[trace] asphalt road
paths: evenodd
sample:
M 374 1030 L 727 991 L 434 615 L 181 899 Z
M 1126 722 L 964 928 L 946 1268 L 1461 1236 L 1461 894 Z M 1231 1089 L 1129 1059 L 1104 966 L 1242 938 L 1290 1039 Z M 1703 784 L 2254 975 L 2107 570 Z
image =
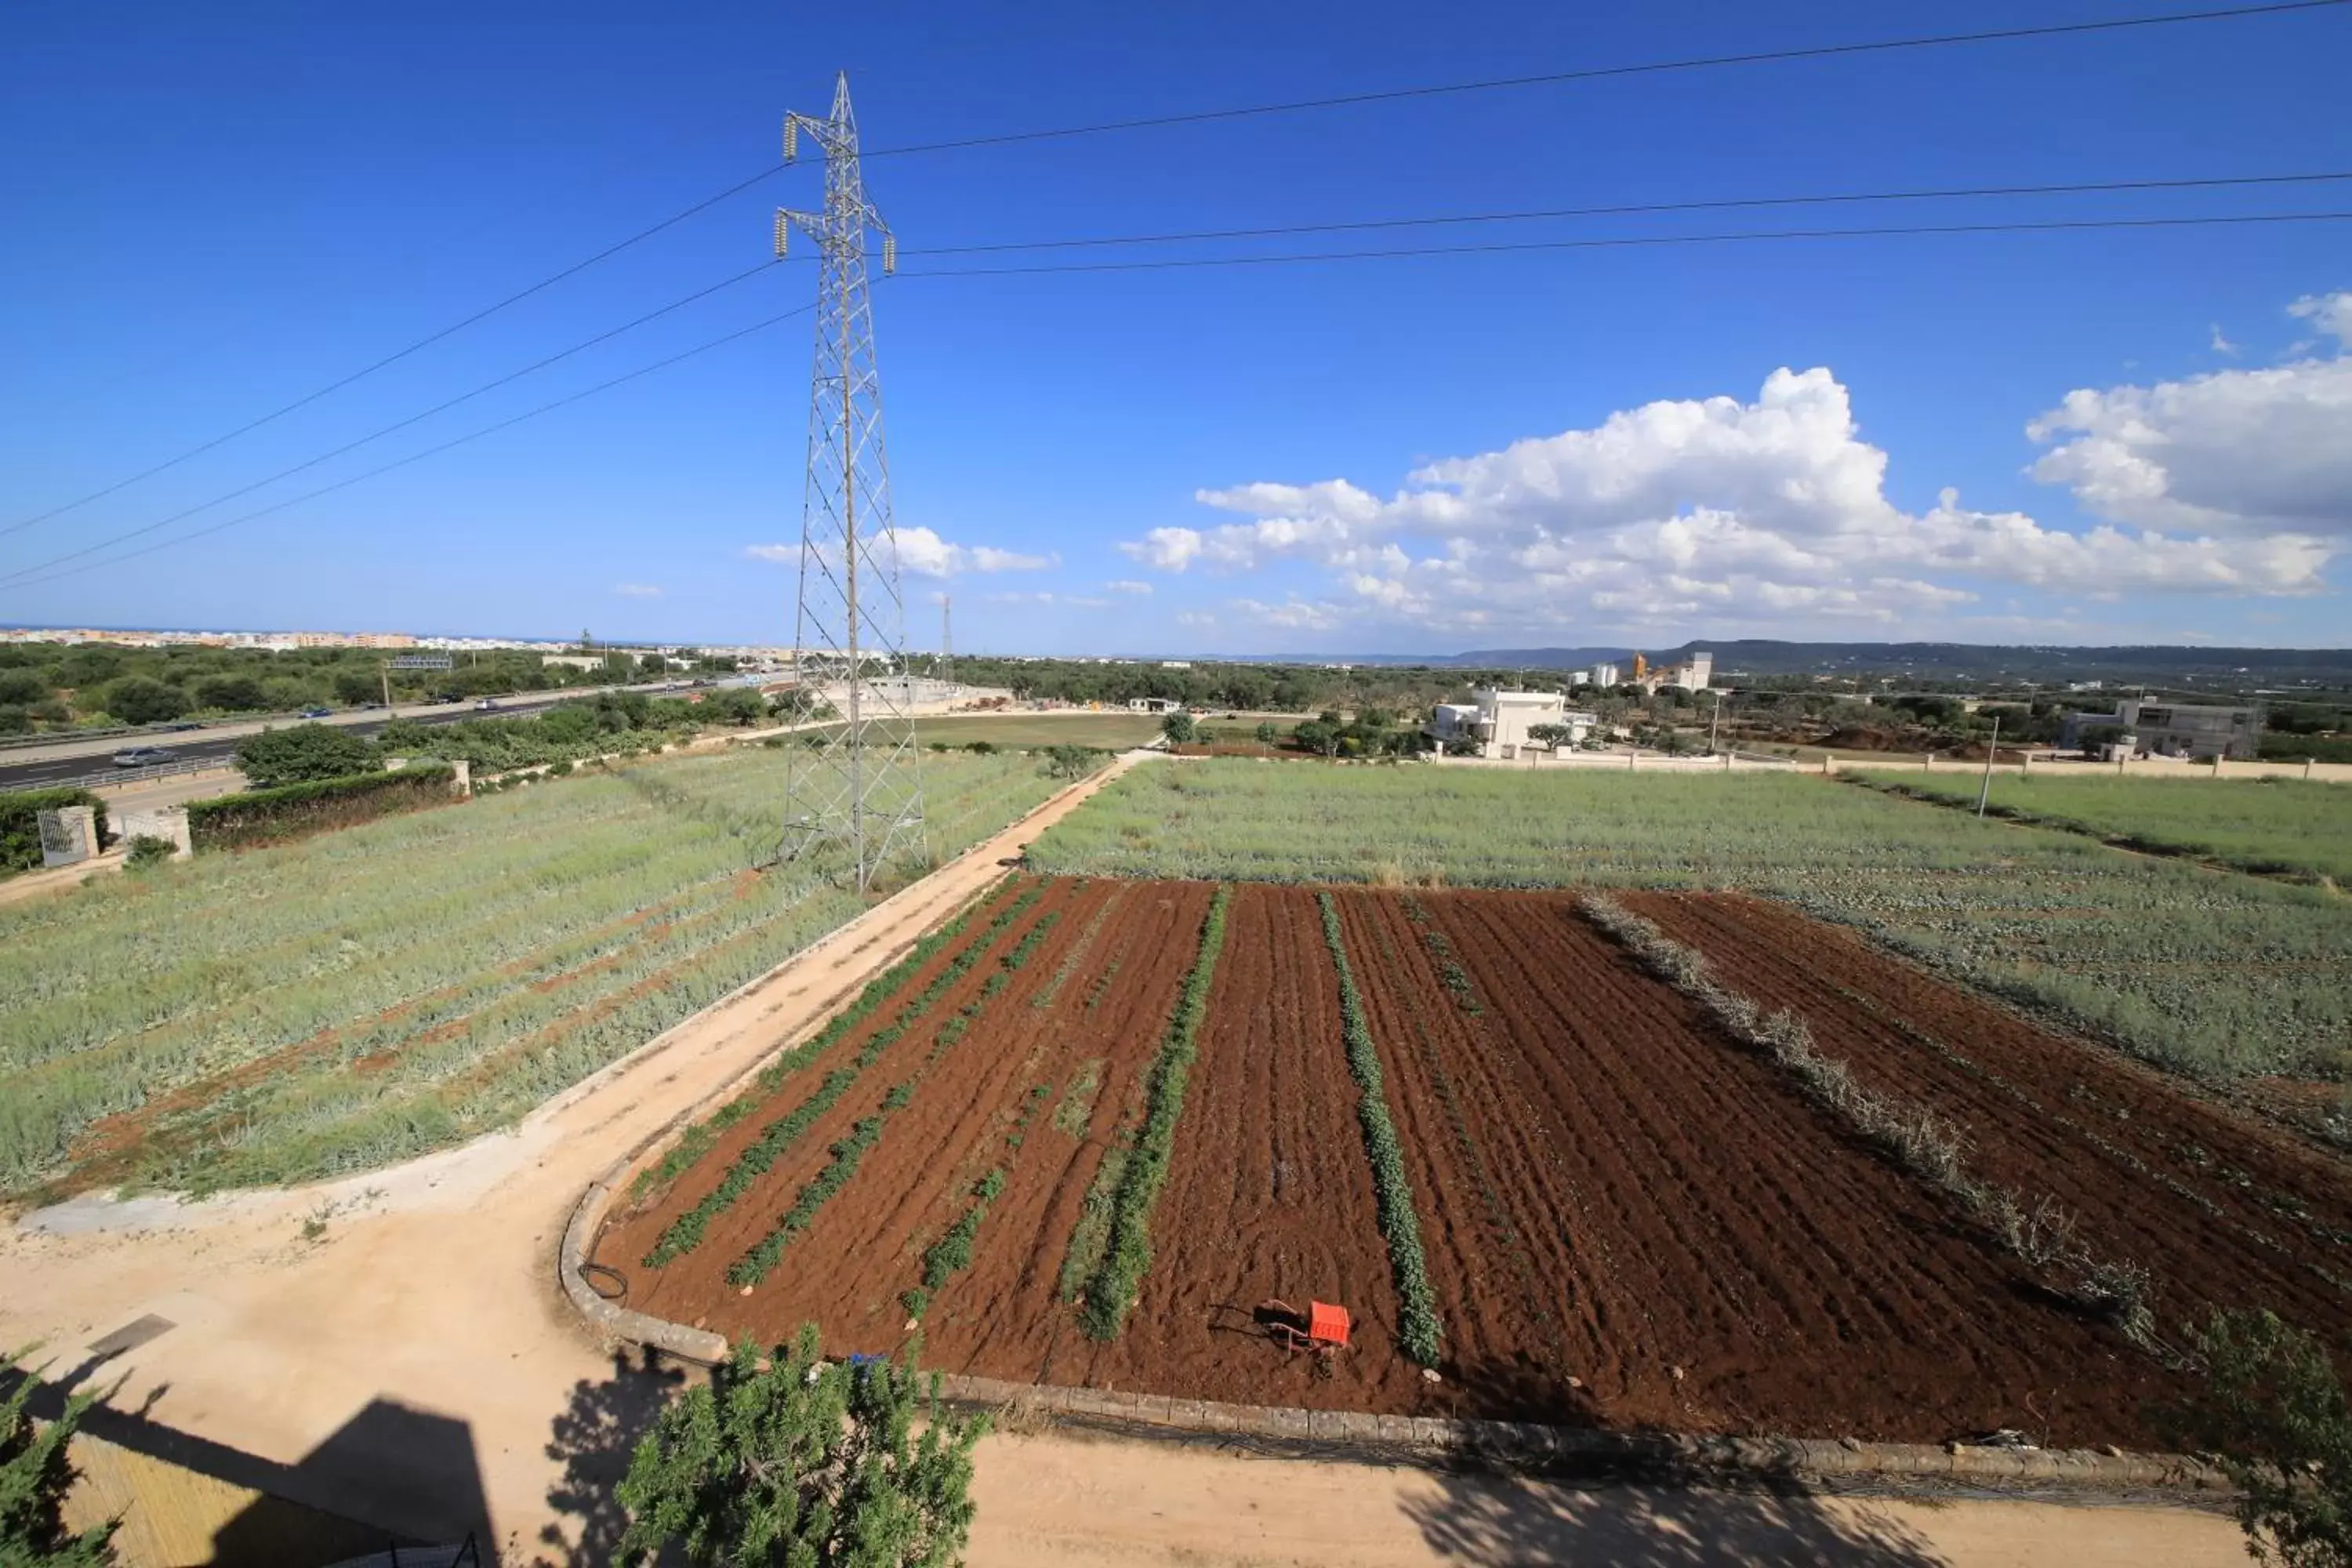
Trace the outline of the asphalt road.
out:
M 109 772 L 110 755 L 101 753 L 0 766 L 0 792 L 47 787 Z M 184 736 L 159 734 L 123 737 L 121 746 L 159 746 L 173 752 L 173 762 L 227 763 L 244 737 L 212 739 L 194 732 Z M 577 691 L 501 698 L 496 714 L 483 715 L 470 709 L 451 711 L 400 715 L 422 725 L 446 723 L 479 717 L 525 717 L 579 695 Z M 339 726 L 355 734 L 370 737 L 381 731 L 389 718 Z

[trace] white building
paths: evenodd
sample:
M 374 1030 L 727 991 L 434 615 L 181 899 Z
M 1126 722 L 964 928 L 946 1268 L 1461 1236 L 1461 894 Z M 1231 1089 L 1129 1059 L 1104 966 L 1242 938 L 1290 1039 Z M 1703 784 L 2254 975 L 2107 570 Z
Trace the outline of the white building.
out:
M 1528 731 L 1538 726 L 1564 724 L 1569 720 L 1564 698 L 1558 693 L 1480 689 L 1473 691 L 1471 704 L 1439 704 L 1434 710 L 1428 733 L 1442 746 L 1452 741 L 1468 741 L 1476 746 L 1481 756 L 1508 760 L 1516 757 L 1521 748 L 1530 744 Z M 1589 726 L 1594 716 L 1577 714 Z
M 1568 683 L 1571 688 L 1589 684 L 1591 679 L 1591 671 L 1586 669 L 1570 670 L 1567 678 Z
M 1614 663 L 1601 663 L 1592 668 L 1591 674 L 1591 683 L 1604 689 L 1616 686 L 1621 680 L 1621 668 Z
M 1153 697 L 1129 699 L 1127 705 L 1129 710 L 1139 713 L 1157 715 L 1183 710 L 1184 705 L 1181 700 Z

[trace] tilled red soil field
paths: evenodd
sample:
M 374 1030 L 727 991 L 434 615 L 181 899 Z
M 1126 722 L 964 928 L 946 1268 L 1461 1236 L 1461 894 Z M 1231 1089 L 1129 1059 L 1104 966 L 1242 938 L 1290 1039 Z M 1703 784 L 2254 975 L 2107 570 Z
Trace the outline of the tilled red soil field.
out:
M 1314 889 L 1236 885 L 1162 1185 L 1148 1213 L 1151 1260 L 1120 1335 L 1099 1342 L 1082 1331 L 1072 1258 L 1138 1134 L 1150 1078 L 1202 936 L 1210 884 L 1021 879 L 1000 891 L 862 1018 L 759 1097 L 675 1179 L 608 1223 L 595 1254 L 627 1278 L 632 1308 L 770 1341 L 814 1320 L 834 1349 L 895 1350 L 919 1310 L 926 1364 L 982 1375 L 1251 1403 L 1632 1426 L 1929 1441 L 2010 1426 L 2062 1444 L 2154 1443 L 2146 1406 L 2179 1388 L 2153 1358 L 2049 1291 L 1926 1188 L 1863 1144 L 1580 917 L 1571 894 L 1336 889 L 1332 895 L 1381 1071 L 1444 1341 L 1434 1383 L 1399 1347 L 1400 1300 L 1344 1039 L 1339 983 Z M 2053 1037 L 1779 906 L 1720 896 L 1643 896 L 1626 900 L 1711 960 L 1727 985 L 1806 1016 L 1823 1054 L 1966 1126 L 1977 1173 L 2080 1213 L 2085 1238 L 2154 1272 L 2166 1326 L 2209 1303 L 2268 1303 L 2339 1339 L 2347 1316 L 2336 1263 L 2352 1241 L 2352 1185 L 2341 1168 L 2078 1043 Z M 1344 1302 L 1355 1315 L 1354 1341 L 1326 1375 L 1266 1342 L 1250 1310 L 1267 1297 Z M 969 1263 L 924 1274 L 961 1220 Z M 699 1213 L 700 1241 L 665 1249 Z

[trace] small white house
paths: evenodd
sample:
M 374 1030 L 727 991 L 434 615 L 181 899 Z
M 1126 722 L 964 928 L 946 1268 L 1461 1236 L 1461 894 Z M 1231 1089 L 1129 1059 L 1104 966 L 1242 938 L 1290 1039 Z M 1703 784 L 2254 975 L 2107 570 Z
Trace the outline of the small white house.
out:
M 1442 746 L 1454 740 L 1474 742 L 1481 756 L 1507 760 L 1516 758 L 1521 747 L 1530 744 L 1528 731 L 1538 726 L 1561 724 L 1567 721 L 1563 697 L 1558 693 L 1480 689 L 1473 691 L 1471 704 L 1440 704 L 1434 709 L 1428 733 Z M 1590 722 L 1591 715 L 1578 715 Z
M 1158 715 L 1181 710 L 1184 705 L 1181 700 L 1153 697 L 1129 699 L 1127 705 L 1131 712 Z

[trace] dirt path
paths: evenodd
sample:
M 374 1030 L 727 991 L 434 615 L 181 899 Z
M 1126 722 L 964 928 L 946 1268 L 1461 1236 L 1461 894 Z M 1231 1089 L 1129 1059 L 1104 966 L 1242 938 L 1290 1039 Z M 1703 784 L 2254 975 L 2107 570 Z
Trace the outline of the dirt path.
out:
M 2247 1562 L 2242 1535 L 2227 1518 L 2172 1510 L 2093 1508 L 1975 1500 L 1932 1503 L 1619 1488 L 1583 1490 L 1502 1480 L 1068 1437 L 992 1438 L 982 1447 L 974 1490 L 979 1521 L 969 1557 L 971 1568 L 1265 1568 L 1343 1563 L 1354 1568 L 1419 1568 L 1432 1564 L 1564 1564 L 1645 1568 L 1791 1568 L 1831 1563 L 1874 1568 L 2218 1568 Z
M 200 1204 L 85 1197 L 25 1216 L 0 1236 L 0 1345 L 41 1342 L 56 1376 L 89 1363 L 89 1343 L 150 1316 L 169 1325 L 94 1371 L 124 1384 L 110 1403 L 154 1429 L 203 1438 L 299 1500 L 424 1534 L 458 1535 L 488 1524 L 509 1562 L 527 1561 L 547 1529 L 572 1540 L 583 1523 L 549 1501 L 551 1491 L 596 1489 L 629 1416 L 650 1394 L 585 1332 L 555 1285 L 554 1249 L 578 1194 L 617 1155 L 747 1069 L 991 880 L 1041 832 L 1135 761 L 1130 756 L 1054 797 L 1019 823 L 854 921 L 827 942 L 544 1106 L 513 1131 L 378 1173 L 299 1190 L 236 1194 Z

